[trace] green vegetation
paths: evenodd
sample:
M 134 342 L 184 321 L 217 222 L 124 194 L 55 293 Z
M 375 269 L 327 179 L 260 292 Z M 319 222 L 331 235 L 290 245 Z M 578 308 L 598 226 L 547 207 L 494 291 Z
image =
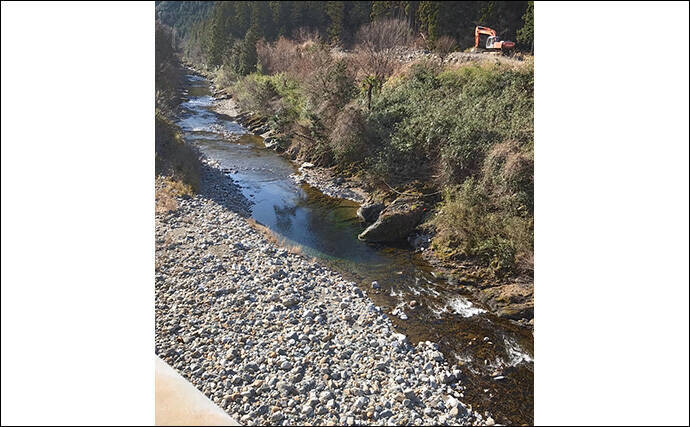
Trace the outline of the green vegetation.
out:
M 375 194 L 394 196 L 391 189 L 424 195 L 424 203 L 433 209 L 423 226 L 433 231 L 432 249 L 441 258 L 454 261 L 472 260 L 496 277 L 531 273 L 533 245 L 533 62 L 530 56 L 523 60 L 480 60 L 452 66 L 436 59 L 413 60 L 405 64 L 398 60 L 397 49 L 422 46 L 433 49 L 442 59 L 454 50 L 472 46 L 475 24 L 490 25 L 504 37 L 514 39 L 519 32 L 522 48 L 532 49 L 533 5 L 528 2 L 217 2 L 206 21 L 199 21 L 196 32 L 190 31 L 188 46 L 199 45 L 196 57 L 187 55 L 187 59 L 212 70 L 217 87 L 228 89 L 240 108 L 264 118 L 288 156 L 322 166 L 334 166 L 344 174 L 355 175 L 370 183 Z
M 388 182 L 404 185 L 415 179 L 433 180 L 435 188 L 445 189 L 445 196 L 430 224 L 436 232 L 433 245 L 436 252 L 446 258 L 458 260 L 468 257 L 478 257 L 497 275 L 513 272 L 527 272 L 531 271 L 533 208 L 533 68 L 530 62 L 517 67 L 488 64 L 476 64 L 444 70 L 429 64 L 418 64 L 406 75 L 388 83 L 374 104 L 368 121 L 380 137 L 377 148 L 367 160 L 367 168 Z
M 533 68 L 528 65 L 520 68 L 490 64 L 473 64 L 454 69 L 443 70 L 434 65 L 421 63 L 413 66 L 408 74 L 388 84 L 374 103 L 371 119 L 384 132 L 378 132 L 385 135 L 382 147 L 384 169 L 390 179 L 400 179 L 390 167 L 396 165 L 407 165 L 406 172 L 408 176 L 420 176 L 435 169 L 443 186 L 457 184 L 467 177 L 476 174 L 488 149 L 498 142 L 513 140 L 525 145 L 532 140 L 533 126 Z
M 448 187 L 436 215 L 429 223 L 436 231 L 433 241 L 434 252 L 443 258 L 458 259 L 477 257 L 497 276 L 513 272 L 530 273 L 533 269 L 533 153 L 531 147 L 521 147 L 511 142 L 495 145 L 486 158 L 484 167 L 477 176 L 466 179 L 461 186 Z
M 156 101 L 156 107 L 163 109 L 171 109 L 177 104 L 178 100 L 179 90 L 182 80 L 182 76 L 180 70 L 180 65 L 175 53 L 173 45 L 173 36 L 171 31 L 166 27 L 160 23 L 156 23 L 155 32 L 155 79 Z

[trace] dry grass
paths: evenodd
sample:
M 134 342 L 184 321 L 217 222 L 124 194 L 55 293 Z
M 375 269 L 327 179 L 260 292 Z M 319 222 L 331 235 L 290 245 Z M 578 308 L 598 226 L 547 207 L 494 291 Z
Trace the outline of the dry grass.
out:
M 434 42 L 434 50 L 439 56 L 442 62 L 447 55 L 454 51 L 456 45 L 456 40 L 449 36 L 442 36 Z
M 384 89 L 391 89 L 415 72 L 419 67 L 425 67 L 436 74 L 449 67 L 445 67 L 437 60 L 426 58 L 418 58 L 411 61 L 403 62 L 398 62 L 392 72 L 392 73 L 383 86 Z
M 481 171 L 482 183 L 486 191 L 493 193 L 498 196 L 503 197 L 513 194 L 521 190 L 533 188 L 534 160 L 532 151 L 522 147 L 515 141 L 510 140 L 495 144 L 487 154 Z
M 156 178 L 155 195 L 155 213 L 164 213 L 176 210 L 178 206 L 177 198 L 181 197 L 190 196 L 194 194 L 193 190 L 191 186 L 167 176 L 160 176 Z

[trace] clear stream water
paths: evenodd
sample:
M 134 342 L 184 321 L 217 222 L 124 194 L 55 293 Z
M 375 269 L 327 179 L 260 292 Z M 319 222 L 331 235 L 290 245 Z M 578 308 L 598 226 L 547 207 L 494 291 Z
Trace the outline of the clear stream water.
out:
M 186 75 L 187 88 L 181 117 L 178 121 L 187 141 L 196 145 L 207 156 L 220 161 L 221 167 L 231 170 L 230 175 L 248 199 L 252 201 L 252 217 L 269 228 L 291 244 L 299 246 L 304 254 L 314 257 L 360 285 L 374 302 L 388 312 L 401 308 L 407 319 L 389 314 L 397 329 L 408 336 L 412 343 L 429 340 L 437 343 L 449 363 L 458 363 L 463 374 L 462 382 L 466 387 L 463 401 L 481 412 L 488 411 L 499 424 L 533 424 L 533 339 L 531 331 L 495 316 L 468 298 L 460 287 L 438 277 L 424 260 L 407 246 L 394 247 L 368 244 L 356 238 L 363 228 L 356 215 L 357 203 L 328 197 L 306 184 L 298 185 L 289 176 L 297 171 L 293 163 L 272 151 L 263 148 L 262 138 L 248 134 L 242 126 L 211 110 L 213 99 L 207 79 L 194 75 Z M 373 290 L 371 284 L 375 279 L 380 285 L 380 290 Z M 242 135 L 237 142 L 233 135 Z M 410 308 L 410 301 L 415 301 L 414 308 Z

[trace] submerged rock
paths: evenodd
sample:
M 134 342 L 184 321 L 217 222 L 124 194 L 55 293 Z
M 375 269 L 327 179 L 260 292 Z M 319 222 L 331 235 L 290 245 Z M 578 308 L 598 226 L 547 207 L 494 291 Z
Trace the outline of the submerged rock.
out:
M 424 209 L 423 205 L 419 199 L 407 196 L 401 196 L 380 212 L 377 220 L 357 237 L 361 240 L 369 242 L 391 242 L 403 240 L 411 233 L 420 222 L 423 216 Z
M 408 242 L 412 248 L 416 251 L 422 251 L 426 249 L 430 246 L 431 240 L 431 235 L 427 233 L 419 233 L 408 236 Z
M 269 136 L 264 139 L 264 145 L 267 149 L 276 151 L 277 152 L 281 152 L 285 150 L 286 145 L 285 140 L 280 138 L 276 136 Z

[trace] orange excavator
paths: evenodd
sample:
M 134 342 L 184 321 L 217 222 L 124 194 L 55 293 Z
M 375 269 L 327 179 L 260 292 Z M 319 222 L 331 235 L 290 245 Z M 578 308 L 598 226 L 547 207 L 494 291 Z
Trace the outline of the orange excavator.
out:
M 496 51 L 507 52 L 515 47 L 515 43 L 511 41 L 505 41 L 500 39 L 495 30 L 487 27 L 480 26 L 476 26 L 475 31 L 475 41 L 474 50 L 475 52 L 484 51 Z M 480 48 L 480 35 L 487 35 L 486 41 L 485 41 Z

